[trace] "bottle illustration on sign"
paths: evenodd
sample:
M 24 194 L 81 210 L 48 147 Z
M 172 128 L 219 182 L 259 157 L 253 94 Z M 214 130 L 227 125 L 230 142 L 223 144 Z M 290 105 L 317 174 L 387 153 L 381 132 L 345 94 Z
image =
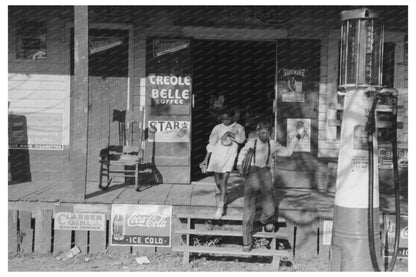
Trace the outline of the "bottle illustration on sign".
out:
M 113 236 L 114 240 L 120 241 L 124 239 L 124 228 L 123 215 L 119 213 L 115 215 L 113 222 Z
M 187 123 L 183 122 L 185 123 L 182 123 L 182 126 L 180 130 L 178 131 L 177 136 L 181 138 L 185 136 L 187 133 Z

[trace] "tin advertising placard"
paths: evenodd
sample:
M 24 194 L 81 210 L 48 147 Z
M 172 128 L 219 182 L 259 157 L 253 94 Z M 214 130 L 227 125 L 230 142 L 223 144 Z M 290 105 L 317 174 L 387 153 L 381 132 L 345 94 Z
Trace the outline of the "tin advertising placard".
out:
M 139 205 L 117 204 L 112 205 L 111 213 L 110 244 L 112 245 L 135 246 L 144 246 L 171 247 L 171 238 L 172 206 L 162 205 Z
M 155 121 L 149 120 L 148 123 L 149 137 L 149 141 L 164 142 L 169 142 L 173 143 L 180 142 L 190 142 L 190 126 L 191 126 L 189 121 L 168 121 L 170 120 L 162 121 L 164 120 Z
M 392 257 L 394 252 L 395 232 L 396 224 L 395 215 L 384 215 L 384 230 L 386 242 L 384 254 L 385 257 Z M 400 215 L 400 237 L 398 249 L 398 257 L 402 257 L 407 258 L 408 256 L 408 216 Z
M 105 213 L 87 212 L 60 212 L 55 214 L 54 229 L 57 230 L 67 230 L 88 231 L 105 231 L 105 224 L 106 220 Z

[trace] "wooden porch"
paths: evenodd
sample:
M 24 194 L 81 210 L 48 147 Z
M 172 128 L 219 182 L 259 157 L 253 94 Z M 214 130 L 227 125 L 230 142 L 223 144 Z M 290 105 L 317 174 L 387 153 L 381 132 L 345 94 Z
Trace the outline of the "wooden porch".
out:
M 69 182 L 36 182 L 13 184 L 8 186 L 9 229 L 9 252 L 61 253 L 68 250 L 75 245 L 80 246 L 82 253 L 95 253 L 109 251 L 128 253 L 136 251 L 172 251 L 165 248 L 150 247 L 109 246 L 109 228 L 106 232 L 74 231 L 53 231 L 53 222 L 55 213 L 65 211 L 69 212 L 82 209 L 92 212 L 105 212 L 108 226 L 111 212 L 111 204 L 144 204 L 173 205 L 172 244 L 177 246 L 181 244 L 182 238 L 174 232 L 184 227 L 183 223 L 180 218 L 184 216 L 191 218 L 211 218 L 215 214 L 218 192 L 212 175 L 197 182 L 185 185 L 173 184 L 165 184 L 150 186 L 143 186 L 141 191 L 136 191 L 133 184 L 113 184 L 105 191 L 100 190 L 97 183 L 88 183 L 86 199 L 82 201 L 71 198 L 72 187 Z M 333 212 L 334 193 L 314 189 L 298 188 L 276 188 L 274 197 L 279 217 L 285 224 L 288 243 L 294 255 L 299 255 L 312 257 L 318 255 L 325 259 L 329 257 L 329 245 L 323 243 L 324 227 L 324 220 L 332 220 Z M 234 173 L 230 177 L 228 190 L 230 203 L 223 221 L 241 219 L 243 210 L 243 195 L 244 187 L 243 178 Z M 394 210 L 394 195 L 381 195 L 380 203 L 382 214 L 391 214 Z M 407 214 L 407 203 L 401 203 L 402 214 Z M 25 234 L 21 238 L 18 234 Z

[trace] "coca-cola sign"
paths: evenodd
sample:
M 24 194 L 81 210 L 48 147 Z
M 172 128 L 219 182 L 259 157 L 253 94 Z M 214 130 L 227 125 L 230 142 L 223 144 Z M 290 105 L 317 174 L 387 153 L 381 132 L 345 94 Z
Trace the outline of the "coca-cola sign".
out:
M 112 205 L 111 218 L 111 245 L 151 246 L 164 247 L 170 247 L 171 235 L 171 221 L 172 207 L 163 205 L 127 205 L 115 204 Z
M 165 228 L 167 223 L 166 218 L 167 217 L 159 214 L 143 215 L 138 214 L 134 213 L 136 214 L 131 215 L 129 219 L 128 220 L 127 225 L 131 227 L 137 226 L 141 227 L 156 228 Z

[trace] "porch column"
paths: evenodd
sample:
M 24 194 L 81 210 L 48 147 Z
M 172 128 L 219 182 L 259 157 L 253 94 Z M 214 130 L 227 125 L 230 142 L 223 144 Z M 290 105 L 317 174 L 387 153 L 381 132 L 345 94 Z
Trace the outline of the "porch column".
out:
M 88 45 L 88 6 L 74 6 L 74 80 L 73 84 L 74 88 L 72 97 L 73 113 L 71 116 L 72 135 L 70 145 L 70 174 L 69 178 L 72 184 L 72 195 L 75 200 L 84 200 L 86 192 L 88 133 Z

